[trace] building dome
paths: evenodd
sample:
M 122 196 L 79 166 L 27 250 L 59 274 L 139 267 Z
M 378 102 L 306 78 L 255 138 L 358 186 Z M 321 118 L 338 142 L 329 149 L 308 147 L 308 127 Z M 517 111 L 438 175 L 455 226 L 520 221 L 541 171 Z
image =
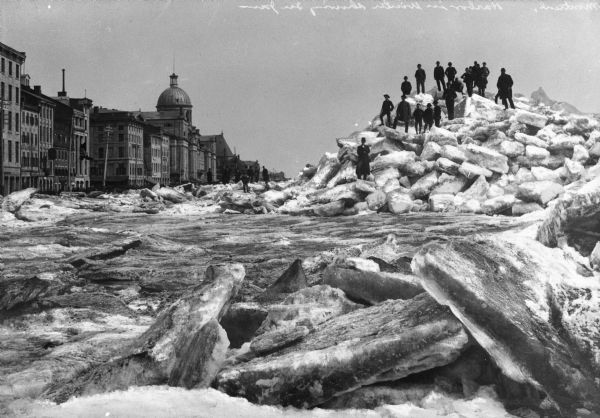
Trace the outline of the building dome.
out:
M 191 101 L 187 93 L 182 89 L 177 86 L 177 80 L 178 76 L 173 73 L 170 77 L 170 87 L 164 90 L 160 95 L 158 99 L 156 107 L 159 111 L 162 108 L 169 108 L 192 107 Z

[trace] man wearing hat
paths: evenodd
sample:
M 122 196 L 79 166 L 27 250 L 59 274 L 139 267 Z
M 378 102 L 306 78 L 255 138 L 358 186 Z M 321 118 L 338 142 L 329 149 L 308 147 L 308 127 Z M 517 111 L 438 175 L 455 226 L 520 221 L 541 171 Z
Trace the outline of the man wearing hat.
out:
M 449 61 L 448 66 L 445 71 L 448 81 L 448 85 L 451 85 L 457 73 L 456 69 L 452 66 L 452 62 L 450 62 Z
M 412 86 L 410 82 L 408 81 L 408 77 L 406 76 L 404 76 L 404 80 L 401 85 L 401 90 L 403 95 L 408 96 L 409 96 L 412 90 Z
M 441 108 L 438 104 L 438 100 L 436 98 L 433 103 L 434 103 L 433 114 L 434 119 L 436 128 L 437 127 L 440 127 L 441 115 Z
M 394 108 L 394 106 L 391 100 L 389 100 L 390 96 L 387 94 L 383 94 L 385 99 L 382 105 L 380 116 L 381 124 L 386 126 L 390 126 L 391 122 L 391 113 Z M 387 122 L 384 121 L 384 116 L 387 115 Z
M 408 133 L 408 129 L 411 116 L 411 111 L 410 104 L 405 101 L 406 96 L 404 94 L 401 98 L 401 102 L 398 104 L 397 109 L 396 116 L 394 122 L 393 129 L 396 129 L 398 121 L 403 121 L 405 126 L 405 133 Z
M 430 131 L 433 125 L 434 119 L 432 104 L 428 102 L 426 108 L 423 113 L 424 128 L 424 132 Z
M 441 86 L 445 91 L 446 87 L 444 77 L 445 77 L 444 70 L 443 66 L 441 66 L 439 61 L 436 61 L 436 66 L 434 69 L 434 78 L 436 82 L 438 91 L 442 91 Z

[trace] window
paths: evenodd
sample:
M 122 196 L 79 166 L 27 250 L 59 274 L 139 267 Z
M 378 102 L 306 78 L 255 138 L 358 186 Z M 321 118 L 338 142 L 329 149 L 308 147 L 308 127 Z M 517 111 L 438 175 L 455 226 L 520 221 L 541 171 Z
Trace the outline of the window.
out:
M 15 113 L 15 131 L 18 132 L 19 130 L 19 114 L 17 113 Z
M 12 61 L 9 61 L 9 76 L 12 76 L 13 72 L 13 70 Z
M 8 162 L 12 162 L 12 142 L 10 139 L 8 142 Z
M 15 95 L 16 103 L 19 104 L 19 98 L 20 92 L 18 87 L 16 87 L 15 90 Z
M 0 87 L 0 98 L 4 99 L 5 95 L 5 83 L 3 82 L 1 82 Z
M 12 85 L 7 86 L 9 87 L 8 92 L 8 101 L 11 102 L 12 100 Z
M 98 148 L 98 150 L 99 158 L 103 158 L 105 157 L 104 154 L 104 149 L 105 148 L 102 147 Z
M 119 141 L 122 142 L 124 141 L 124 136 L 121 132 L 120 134 L 118 134 Z
M 20 76 L 20 68 L 18 64 L 15 64 L 16 72 L 16 77 L 19 78 Z
M 19 143 L 17 142 L 15 142 L 15 162 L 19 163 Z
M 118 154 L 119 158 L 123 158 L 124 156 L 124 149 L 123 147 L 119 147 Z
M 8 130 L 11 131 L 12 129 L 12 113 L 10 110 L 8 113 Z
M 3 73 L 5 73 L 5 58 L 1 58 L 1 66 L 0 71 Z

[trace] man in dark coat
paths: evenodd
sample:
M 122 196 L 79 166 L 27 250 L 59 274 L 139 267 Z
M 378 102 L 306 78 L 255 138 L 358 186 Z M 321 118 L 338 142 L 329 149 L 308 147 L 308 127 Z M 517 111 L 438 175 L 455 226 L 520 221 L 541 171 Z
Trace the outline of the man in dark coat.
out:
M 461 79 L 463 79 L 465 86 L 466 84 L 467 92 L 468 96 L 471 97 L 473 93 L 474 81 L 473 69 L 472 68 L 465 68 L 465 72 L 461 77 Z
M 358 146 L 357 149 L 358 158 L 356 172 L 358 180 L 362 178 L 366 180 L 368 175 L 370 174 L 370 156 L 369 158 L 370 148 L 365 144 L 366 140 L 363 136 L 361 139 L 361 145 Z
M 434 119 L 434 115 L 432 105 L 431 103 L 428 103 L 425 110 L 423 111 L 424 131 L 425 132 L 430 131 L 433 125 Z
M 415 73 L 416 82 L 417 86 L 417 94 L 421 93 L 425 93 L 425 90 L 424 83 L 426 79 L 426 75 L 425 70 L 421 68 L 421 64 L 417 64 L 417 69 Z
M 402 84 L 401 85 L 401 90 L 403 94 L 403 95 L 408 96 L 410 95 L 412 88 L 412 86 L 410 82 L 408 81 L 408 77 L 406 76 L 404 76 L 404 80 Z
M 452 84 L 451 83 L 454 79 L 456 76 L 457 72 L 455 68 L 453 67 L 451 61 L 450 63 L 449 61 L 448 66 L 445 71 L 445 75 L 446 75 L 448 80 L 448 84 Z
M 473 85 L 479 88 L 481 76 L 481 67 L 477 61 L 474 61 L 474 65 L 471 67 L 471 73 L 473 81 Z
M 417 104 L 413 116 L 415 120 L 415 130 L 417 134 L 420 134 L 422 130 L 423 126 L 423 111 L 420 106 L 420 104 Z
M 243 191 L 244 193 L 248 193 L 249 191 L 248 182 L 249 184 L 250 178 L 250 177 L 248 173 L 246 172 L 245 171 L 243 175 L 241 175 L 241 179 L 243 186 Z
M 393 128 L 396 129 L 398 121 L 403 121 L 405 126 L 405 133 L 408 133 L 408 129 L 411 116 L 411 111 L 410 104 L 405 101 L 406 96 L 403 95 L 401 98 L 401 102 L 398 105 L 396 111 L 396 116 L 394 122 Z
M 270 178 L 268 169 L 263 165 L 262 174 L 263 182 L 264 180 L 265 184 L 266 190 L 269 190 L 270 186 L 269 185 Z
M 390 96 L 388 94 L 384 94 L 385 99 L 382 105 L 380 116 L 381 124 L 387 126 L 391 125 L 391 113 L 394 108 L 394 106 L 391 100 L 389 100 Z M 384 121 L 384 116 L 386 116 L 387 114 L 387 122 Z
M 485 97 L 485 90 L 487 86 L 488 82 L 489 70 L 487 66 L 486 67 L 486 62 L 483 62 L 482 65 L 481 69 L 479 82 L 478 87 L 478 94 L 482 96 L 483 97 Z
M 438 104 L 438 99 L 434 100 L 434 105 L 433 112 L 435 124 L 436 127 L 440 127 L 441 116 L 442 112 L 441 113 L 441 108 Z
M 212 184 L 213 179 L 213 175 L 211 169 L 209 168 L 206 174 L 207 182 L 208 184 Z
M 445 101 L 446 106 L 448 115 L 448 120 L 453 120 L 454 118 L 454 102 L 457 96 L 452 86 L 449 85 L 443 95 L 443 97 Z
M 510 104 L 510 106 L 513 110 L 515 107 L 512 98 L 512 91 L 513 81 L 510 75 L 506 74 L 506 71 L 503 67 L 501 70 L 501 74 L 498 79 L 497 83 L 497 87 L 499 91 L 500 98 L 502 99 L 502 103 L 505 107 L 505 110 L 508 109 L 508 105 L 507 100 Z
M 443 66 L 441 66 L 439 61 L 436 61 L 436 65 L 434 69 L 434 78 L 436 82 L 438 91 L 441 91 L 446 89 L 445 79 L 445 75 Z

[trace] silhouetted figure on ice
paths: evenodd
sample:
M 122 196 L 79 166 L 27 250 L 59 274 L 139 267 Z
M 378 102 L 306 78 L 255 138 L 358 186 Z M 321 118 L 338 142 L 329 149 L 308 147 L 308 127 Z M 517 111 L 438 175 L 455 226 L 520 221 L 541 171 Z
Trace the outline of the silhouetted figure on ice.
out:
M 455 78 L 457 73 L 456 69 L 453 67 L 451 61 L 450 63 L 449 61 L 448 66 L 445 71 L 445 75 L 447 76 L 448 81 L 448 85 L 450 85 Z
M 446 89 L 445 79 L 445 75 L 443 66 L 441 66 L 439 61 L 436 61 L 436 65 L 434 69 L 434 78 L 436 82 L 438 91 L 441 91 Z
M 442 112 L 441 113 L 441 108 L 438 103 L 438 99 L 434 100 L 434 106 L 433 110 L 435 126 L 438 127 L 440 127 L 441 118 Z
M 393 128 L 396 129 L 398 121 L 404 122 L 405 128 L 405 133 L 408 133 L 408 129 L 411 116 L 411 108 L 409 103 L 405 101 L 406 96 L 403 95 L 401 98 L 401 102 L 398 105 L 396 111 L 396 116 L 394 122 Z
M 406 76 L 404 76 L 404 80 L 402 84 L 401 85 L 401 90 L 404 96 L 409 96 L 412 90 L 412 86 L 410 82 L 408 81 L 408 77 Z
M 474 85 L 473 73 L 472 68 L 465 68 L 465 71 L 461 77 L 461 78 L 466 86 L 468 96 L 471 97 L 473 93 L 473 83 Z
M 252 182 L 254 181 L 254 171 L 252 167 L 252 166 L 248 168 L 247 173 L 249 177 L 249 181 Z
M 365 144 L 366 140 L 363 136 L 361 139 L 361 145 L 358 146 L 357 149 L 358 158 L 356 172 L 358 179 L 367 179 L 367 177 L 370 173 L 370 158 L 369 156 L 370 152 L 370 148 Z
M 477 61 L 473 61 L 475 62 L 471 68 L 470 66 L 473 83 L 474 86 L 478 86 L 480 81 L 481 75 L 481 67 Z
M 385 99 L 382 105 L 380 116 L 381 124 L 389 127 L 391 123 L 391 113 L 394 108 L 394 106 L 391 100 L 389 100 L 390 96 L 388 94 L 384 94 Z M 387 121 L 384 121 L 384 116 L 387 116 Z
M 425 93 L 425 89 L 424 84 L 426 79 L 426 75 L 425 70 L 421 68 L 421 64 L 417 64 L 417 69 L 415 73 L 415 77 L 417 86 L 417 94 L 421 93 Z
M 246 172 L 241 176 L 241 180 L 243 185 L 243 191 L 244 193 L 248 193 L 249 191 L 248 182 L 249 184 L 250 178 L 248 172 Z
M 506 71 L 503 67 L 501 70 L 501 74 L 498 79 L 497 83 L 498 93 L 502 100 L 502 104 L 505 106 L 505 110 L 508 109 L 508 103 L 510 103 L 510 107 L 514 109 L 515 107 L 512 98 L 512 91 L 513 81 L 510 75 L 506 74 Z
M 268 169 L 264 166 L 263 165 L 262 174 L 262 178 L 265 183 L 265 186 L 268 191 L 270 187 L 269 186 L 270 177 Z
M 446 90 L 443 95 L 444 101 L 445 99 L 446 109 L 447 107 L 448 120 L 453 120 L 454 118 L 454 102 L 457 96 L 452 86 L 448 86 Z
M 428 103 L 425 110 L 423 111 L 424 131 L 425 132 L 430 131 L 433 125 L 434 121 L 434 115 L 432 105 L 431 103 Z
M 417 134 L 421 134 L 423 127 L 423 111 L 420 106 L 420 104 L 417 104 L 413 116 L 415 120 L 415 130 Z
M 482 96 L 483 97 L 485 97 L 485 90 L 487 86 L 488 82 L 488 78 L 489 74 L 490 74 L 489 69 L 486 65 L 486 62 L 483 62 L 481 68 L 479 80 L 477 85 L 478 89 L 478 94 Z
M 213 179 L 213 175 L 211 169 L 208 169 L 207 173 L 206 174 L 207 182 L 208 184 L 212 184 Z

